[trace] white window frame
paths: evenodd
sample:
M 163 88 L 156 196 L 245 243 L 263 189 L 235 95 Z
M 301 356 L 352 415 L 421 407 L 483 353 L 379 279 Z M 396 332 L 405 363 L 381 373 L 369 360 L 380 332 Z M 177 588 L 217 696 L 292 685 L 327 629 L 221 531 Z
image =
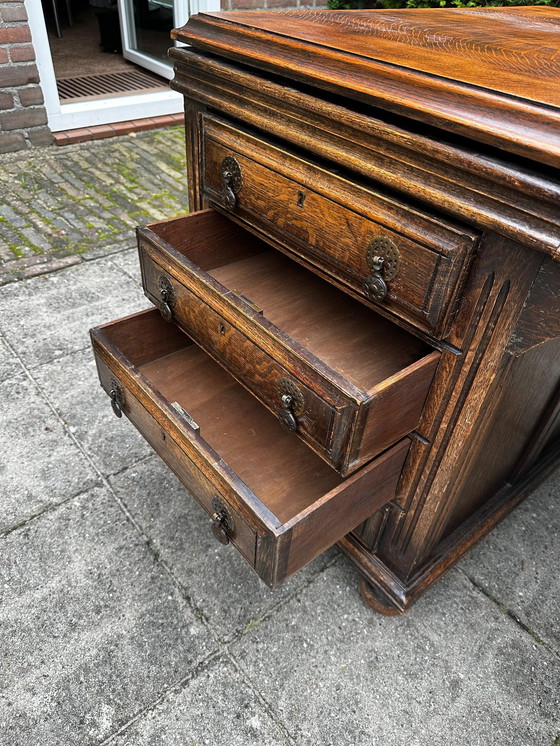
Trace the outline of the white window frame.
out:
M 119 17 L 124 58 L 167 79 L 171 79 L 173 75 L 172 67 L 164 62 L 148 55 L 136 49 L 136 30 L 133 22 L 131 23 L 130 16 L 134 0 L 117 0 L 119 12 Z M 149 0 L 156 5 L 160 4 L 168 7 L 172 4 L 174 18 L 173 22 L 175 27 L 185 24 L 189 16 L 189 0 Z
M 176 92 L 169 90 L 159 92 L 143 93 L 71 103 L 61 103 L 58 95 L 54 70 L 42 6 L 40 0 L 25 0 L 32 40 L 35 49 L 37 65 L 47 113 L 49 129 L 53 132 L 144 118 L 181 113 L 183 109 L 183 97 Z M 220 0 L 189 0 L 189 11 L 191 15 L 198 12 L 215 11 L 220 10 Z

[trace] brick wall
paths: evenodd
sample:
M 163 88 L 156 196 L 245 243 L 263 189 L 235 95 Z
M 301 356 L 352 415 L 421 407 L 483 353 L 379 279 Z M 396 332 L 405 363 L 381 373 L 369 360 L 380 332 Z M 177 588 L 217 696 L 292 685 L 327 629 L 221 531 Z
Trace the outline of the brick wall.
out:
M 35 55 L 23 0 L 0 0 L 0 153 L 19 150 L 31 146 L 48 144 L 52 142 L 52 136 L 47 126 L 47 120 L 37 68 L 35 64 Z
M 16 151 L 27 147 L 52 144 L 53 138 L 47 124 L 47 117 L 43 102 L 43 96 L 39 83 L 39 77 L 35 61 L 35 55 L 28 23 L 24 0 L 0 0 L 0 153 Z M 325 7 L 326 0 L 221 0 L 222 10 L 241 9 L 268 9 Z
M 312 8 L 322 8 L 326 7 L 326 0 L 221 0 L 221 10 L 251 9 L 275 9 Z

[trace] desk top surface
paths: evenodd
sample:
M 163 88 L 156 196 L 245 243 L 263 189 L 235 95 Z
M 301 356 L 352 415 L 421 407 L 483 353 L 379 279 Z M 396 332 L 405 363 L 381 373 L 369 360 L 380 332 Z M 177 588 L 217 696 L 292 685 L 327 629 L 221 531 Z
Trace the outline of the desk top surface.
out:
M 560 165 L 560 9 L 544 6 L 504 8 L 335 11 L 324 10 L 240 11 L 193 16 L 185 28 L 174 31 L 174 37 L 206 51 L 354 99 L 457 133 L 551 165 Z

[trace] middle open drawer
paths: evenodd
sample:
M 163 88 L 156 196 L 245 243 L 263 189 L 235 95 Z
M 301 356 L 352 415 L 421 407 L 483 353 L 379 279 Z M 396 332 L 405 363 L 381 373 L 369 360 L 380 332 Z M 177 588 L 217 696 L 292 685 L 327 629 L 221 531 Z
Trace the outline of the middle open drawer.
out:
M 146 295 L 167 319 L 175 322 L 300 438 L 345 477 L 416 428 L 440 354 L 272 248 L 215 211 L 209 210 L 138 228 L 138 241 L 143 284 Z

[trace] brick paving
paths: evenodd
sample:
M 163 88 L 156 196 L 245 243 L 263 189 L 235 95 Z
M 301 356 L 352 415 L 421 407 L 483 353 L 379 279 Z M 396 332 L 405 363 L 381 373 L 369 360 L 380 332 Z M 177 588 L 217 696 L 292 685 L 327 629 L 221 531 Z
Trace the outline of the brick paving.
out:
M 3 156 L 0 167 L 0 285 L 48 272 L 132 247 L 135 243 L 134 229 L 136 225 L 167 218 L 185 212 L 187 205 L 183 131 L 181 127 L 172 127 L 161 130 L 130 134 L 126 136 L 56 148 L 37 148 Z

